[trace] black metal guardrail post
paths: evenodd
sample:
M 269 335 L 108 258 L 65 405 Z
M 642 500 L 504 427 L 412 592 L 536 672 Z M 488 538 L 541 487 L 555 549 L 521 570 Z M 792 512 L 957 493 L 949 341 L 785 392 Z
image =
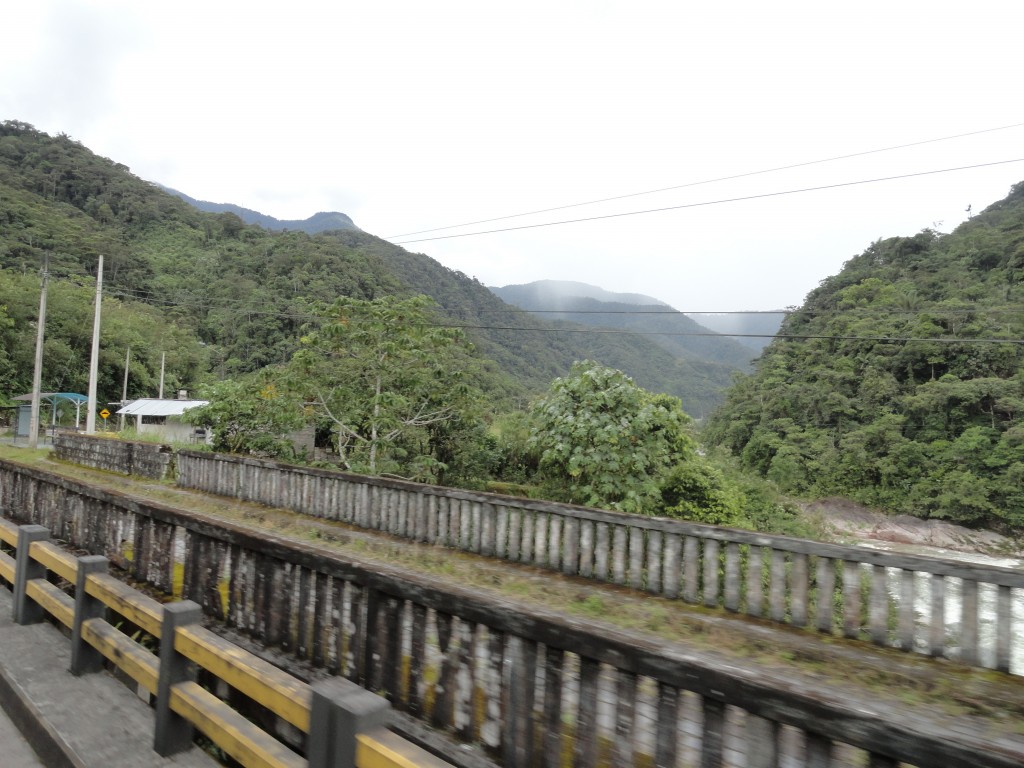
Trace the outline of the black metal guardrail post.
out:
M 159 677 L 157 686 L 156 719 L 154 742 L 154 751 L 165 757 L 188 749 L 192 746 L 194 727 L 187 720 L 170 709 L 171 688 L 178 683 L 195 679 L 195 665 L 175 650 L 174 639 L 177 628 L 199 622 L 202 617 L 202 608 L 192 600 L 164 605 L 161 632 Z
M 15 581 L 13 595 L 13 621 L 20 626 L 41 622 L 44 617 L 44 609 L 27 595 L 27 585 L 30 580 L 46 577 L 46 567 L 29 557 L 32 542 L 49 540 L 50 533 L 48 529 L 39 525 L 25 525 L 18 528 L 18 541 L 15 562 Z
M 100 652 L 82 638 L 82 623 L 89 619 L 104 617 L 106 613 L 106 605 L 100 600 L 86 593 L 86 585 L 89 575 L 96 573 L 107 573 L 109 562 L 105 556 L 89 555 L 78 558 L 76 579 L 75 608 L 72 635 L 70 673 L 76 676 L 103 670 L 104 658 Z
M 330 768 L 355 765 L 356 735 L 378 726 L 386 725 L 391 711 L 389 703 L 383 698 L 343 678 L 335 677 L 313 684 L 312 689 L 312 701 L 309 738 L 307 754 L 309 768 Z

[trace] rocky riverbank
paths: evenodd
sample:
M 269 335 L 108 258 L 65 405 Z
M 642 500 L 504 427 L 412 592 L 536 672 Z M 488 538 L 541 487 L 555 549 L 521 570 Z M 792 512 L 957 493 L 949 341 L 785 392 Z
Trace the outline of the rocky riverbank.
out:
M 892 516 L 843 498 L 827 498 L 800 504 L 805 513 L 821 520 L 828 531 L 840 541 L 879 542 L 937 548 L 960 552 L 997 556 L 1024 557 L 1024 540 L 1010 538 L 990 531 L 974 530 L 939 520 L 926 520 L 905 515 Z

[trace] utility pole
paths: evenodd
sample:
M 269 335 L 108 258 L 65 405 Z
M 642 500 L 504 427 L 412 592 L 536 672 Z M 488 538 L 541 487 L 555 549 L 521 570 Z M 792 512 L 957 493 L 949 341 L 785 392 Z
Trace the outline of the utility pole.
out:
M 166 353 L 162 351 L 161 358 L 161 364 L 159 386 L 159 391 L 158 398 L 163 400 L 164 386 L 165 362 Z
M 94 434 L 97 408 L 97 384 L 100 328 L 103 266 L 103 256 L 99 254 L 97 277 L 93 336 L 90 363 L 86 430 L 86 434 Z
M 44 264 L 42 273 L 40 303 L 37 327 L 37 334 L 32 395 L 30 414 L 29 437 L 29 448 L 38 449 L 39 416 L 41 391 L 41 376 L 47 295 L 48 255 L 44 258 Z
M 130 345 L 126 351 L 126 357 L 123 383 L 123 387 L 121 405 L 122 409 L 126 405 L 129 368 L 130 360 Z M 119 431 L 124 430 L 125 418 L 124 413 L 119 415 Z

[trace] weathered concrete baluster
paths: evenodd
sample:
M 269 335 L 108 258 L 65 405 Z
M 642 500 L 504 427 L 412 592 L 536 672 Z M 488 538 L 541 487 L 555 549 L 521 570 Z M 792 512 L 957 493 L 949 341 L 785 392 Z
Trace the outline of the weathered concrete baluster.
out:
M 593 768 L 597 765 L 598 749 L 598 734 L 597 711 L 598 683 L 600 672 L 600 662 L 586 657 L 580 657 L 580 668 L 579 697 L 574 746 L 574 766 L 581 768 Z
M 560 515 L 554 514 L 548 515 L 548 543 L 547 564 L 551 569 L 558 570 L 562 564 L 562 527 L 563 519 Z
M 504 710 L 506 714 L 506 731 L 504 735 L 504 755 L 503 764 L 507 766 L 526 766 L 532 763 L 534 752 L 533 717 L 533 704 L 535 692 L 537 653 L 536 644 L 516 636 L 509 636 L 506 643 L 506 660 L 503 679 Z
M 817 617 L 816 626 L 819 631 L 831 634 L 834 628 L 835 620 L 834 608 L 835 579 L 835 560 L 825 557 L 819 557 L 817 564 L 817 578 L 816 609 Z
M 488 644 L 485 665 L 486 680 L 483 684 L 485 692 L 485 718 L 480 737 L 481 742 L 494 753 L 500 754 L 505 730 L 506 718 L 503 706 L 502 685 L 504 666 L 506 637 L 501 631 L 488 627 Z
M 449 515 L 449 498 L 442 496 L 435 496 L 437 520 L 437 531 L 434 543 L 439 546 L 446 546 L 449 542 L 449 530 L 450 526 Z
M 886 567 L 881 565 L 872 565 L 871 584 L 868 609 L 869 617 L 869 629 L 872 642 L 878 645 L 888 645 L 889 598 L 887 586 L 887 574 Z
M 704 539 L 703 583 L 703 604 L 707 607 L 716 607 L 719 603 L 719 559 L 720 542 L 715 539 Z
M 402 602 L 397 598 L 389 596 L 383 599 L 382 613 L 383 635 L 378 641 L 381 648 L 381 682 L 385 697 L 392 705 L 397 707 L 401 705 L 404 686 L 402 676 L 404 666 L 402 656 Z
M 725 704 L 716 700 L 704 697 L 702 702 L 703 710 L 703 723 L 701 745 L 701 768 L 721 768 L 723 763 L 725 721 Z
M 416 717 L 422 717 L 424 713 L 424 684 L 426 649 L 427 610 L 425 606 L 418 603 L 413 603 L 410 635 L 409 678 L 406 710 Z
M 779 768 L 779 723 L 747 713 L 744 731 L 746 739 L 746 768 Z
M 520 561 L 524 521 L 529 513 L 524 512 L 518 508 L 509 508 L 508 535 L 508 542 L 507 559 L 512 562 Z
M 624 670 L 618 670 L 616 677 L 615 741 L 613 764 L 617 766 L 634 766 L 634 752 L 633 743 L 635 732 L 635 721 L 637 690 L 637 678 L 635 674 Z
M 446 729 L 454 724 L 454 710 L 456 699 L 457 669 L 456 651 L 451 644 L 455 619 L 452 615 L 437 611 L 435 615 L 438 647 L 441 655 L 441 668 L 437 684 L 434 705 L 430 722 L 437 728 Z
M 779 550 L 771 549 L 769 600 L 769 616 L 774 621 L 780 622 L 784 621 L 786 612 L 786 552 Z
M 520 556 L 519 561 L 528 564 L 532 564 L 533 558 L 534 533 L 537 514 L 531 510 L 522 510 L 522 526 Z
M 479 508 L 480 512 L 480 553 L 491 558 L 495 555 L 497 547 L 496 542 L 496 515 L 494 506 L 489 503 L 476 503 L 475 507 Z
M 611 550 L 609 524 L 602 522 L 598 522 L 595 526 L 595 543 L 594 576 L 597 580 L 607 581 L 609 577 L 609 566 Z
M 960 644 L 961 650 L 960 659 L 963 663 L 974 665 L 978 663 L 978 585 L 977 581 L 963 578 L 961 590 L 961 629 Z
M 740 567 L 740 555 L 739 544 L 735 542 L 727 542 L 725 550 L 725 594 L 724 607 L 731 612 L 738 611 L 740 599 L 740 584 L 741 580 Z
M 644 565 L 645 529 L 631 526 L 626 529 L 629 535 L 629 586 L 635 589 L 639 589 L 643 587 Z
M 659 682 L 658 687 L 657 718 L 655 752 L 655 766 L 676 766 L 678 746 L 679 692 L 676 687 Z
M 592 578 L 594 574 L 595 538 L 595 523 L 590 520 L 581 520 L 579 523 L 579 574 L 585 578 Z
M 580 566 L 579 562 L 580 558 L 579 552 L 580 546 L 580 519 L 573 517 L 563 517 L 562 520 L 564 533 L 563 538 L 563 546 L 564 554 L 562 560 L 562 572 L 568 575 L 575 575 L 579 572 Z
M 798 627 L 806 627 L 808 619 L 808 599 L 809 587 L 808 556 L 803 553 L 791 553 L 790 594 L 790 602 L 791 623 Z
M 458 653 L 456 661 L 456 710 L 455 719 L 456 731 L 463 742 L 478 742 L 482 715 L 480 709 L 474 705 L 474 692 L 478 681 L 477 660 L 478 624 L 461 618 L 458 622 Z
M 813 733 L 808 732 L 806 736 L 806 758 L 805 765 L 809 768 L 831 768 L 832 764 L 832 754 L 833 746 L 831 741 L 826 737 Z
M 687 536 L 684 543 L 683 564 L 683 599 L 687 602 L 694 603 L 698 602 L 699 588 L 700 540 L 693 536 Z
M 314 572 L 313 577 L 314 598 L 312 626 L 311 658 L 314 665 L 318 667 L 325 667 L 326 655 L 326 638 L 330 621 L 329 584 L 330 580 L 326 573 Z
M 624 526 L 614 526 L 612 533 L 612 583 L 619 585 L 625 585 L 626 581 L 626 566 L 628 533 L 628 529 Z
M 537 512 L 534 516 L 534 540 L 533 547 L 534 557 L 533 564 L 542 567 L 546 566 L 548 561 L 548 520 L 549 516 L 547 513 Z
M 412 494 L 403 490 L 398 490 L 396 493 L 397 517 L 397 535 L 409 538 L 413 538 L 413 533 L 410 527 L 409 505 Z
M 662 585 L 664 596 L 671 599 L 678 599 L 681 583 L 681 561 L 682 539 L 678 534 L 666 533 L 664 537 L 664 545 Z
M 560 649 L 548 646 L 545 650 L 544 664 L 543 723 L 554 724 L 563 722 L 562 711 L 564 660 L 564 652 Z M 561 728 L 549 726 L 545 728 L 541 738 L 543 743 L 542 764 L 545 768 L 559 768 L 562 763 L 563 732 Z
M 1010 673 L 1012 629 L 1012 591 L 1010 586 L 999 585 L 997 589 L 996 602 L 996 669 L 1002 672 Z
M 762 613 L 763 593 L 764 589 L 763 580 L 763 546 L 751 545 L 748 552 L 747 561 L 746 586 L 746 611 L 748 615 L 760 617 Z
M 498 558 L 505 559 L 513 559 L 510 555 L 510 548 L 511 544 L 510 535 L 510 519 L 513 513 L 506 505 L 490 505 L 495 518 L 495 530 L 494 553 Z
M 663 535 L 661 531 L 649 530 L 647 534 L 646 590 L 654 594 L 660 594 L 662 590 L 662 549 Z
M 410 534 L 414 541 L 424 543 L 428 541 L 426 528 L 427 522 L 425 513 L 426 505 L 426 496 L 422 493 L 417 492 L 410 494 L 409 510 L 410 518 Z
M 845 637 L 855 639 L 859 637 L 861 625 L 861 586 L 859 565 L 856 561 L 843 560 L 843 632 Z
M 504 557 L 505 551 L 505 538 L 508 534 L 508 513 L 503 508 L 500 515 L 493 504 L 484 504 L 480 506 L 481 523 L 480 553 L 489 557 L 493 557 L 497 554 Z
M 898 612 L 898 626 L 897 639 L 898 647 L 905 651 L 912 651 L 914 647 L 916 616 L 914 607 L 915 593 L 915 572 L 903 568 L 900 572 L 900 592 Z
M 930 580 L 929 652 L 931 656 L 943 656 L 945 647 L 945 577 L 940 574 L 932 574 Z
M 483 533 L 482 522 L 482 511 L 481 504 L 477 502 L 463 501 L 464 515 L 468 515 L 470 523 L 470 529 L 464 539 L 463 547 L 468 551 L 476 553 L 480 553 L 482 549 L 482 537 Z
M 348 667 L 346 676 L 354 682 L 360 683 L 365 680 L 366 673 L 365 666 L 366 648 L 370 642 L 366 607 L 367 601 L 364 593 L 371 590 L 362 588 L 353 582 L 348 582 L 347 587 L 349 607 L 348 611 L 349 621 L 352 631 L 348 645 L 351 662 Z

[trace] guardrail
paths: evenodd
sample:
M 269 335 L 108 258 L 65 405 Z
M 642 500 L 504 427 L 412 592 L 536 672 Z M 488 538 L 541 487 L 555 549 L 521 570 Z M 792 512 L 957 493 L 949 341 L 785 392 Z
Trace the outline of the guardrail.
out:
M 178 485 L 264 504 L 408 538 L 634 588 L 654 594 L 855 639 L 1024 675 L 1023 660 L 1012 663 L 1013 636 L 1024 635 L 1024 612 L 1014 616 L 1014 599 L 1024 605 L 1024 571 L 809 541 L 661 518 L 643 517 L 569 505 L 281 464 L 266 460 L 182 450 L 178 456 Z
M 0 542 L 15 550 L 15 557 L 0 550 L 0 580 L 12 585 L 14 622 L 22 625 L 42 621 L 47 613 L 72 632 L 71 674 L 80 675 L 101 670 L 108 661 L 156 699 L 154 750 L 163 757 L 191 748 L 196 728 L 240 765 L 270 768 L 326 768 L 353 764 L 357 768 L 439 768 L 450 765 L 391 732 L 385 726 L 391 710 L 386 700 L 346 680 L 337 677 L 310 685 L 224 640 L 199 624 L 203 609 L 191 600 L 164 605 L 111 576 L 107 557 L 92 555 L 75 558 L 49 539 L 49 530 L 39 525 L 16 526 L 0 518 Z M 307 758 L 261 728 L 195 681 L 200 668 L 304 733 Z M 141 631 L 139 637 L 150 637 L 160 646 L 157 654 L 107 620 L 108 612 Z M 74 598 L 49 580 L 50 573 L 74 588 Z
M 725 764 L 830 766 L 839 760 L 885 768 L 903 763 L 924 768 L 1017 768 L 1024 763 L 1024 735 L 1001 726 L 1020 713 L 1021 679 L 1008 676 L 971 676 L 969 670 L 944 667 L 942 675 L 963 675 L 981 712 L 988 706 L 1007 713 L 1005 720 L 964 713 L 952 718 L 897 697 L 858 692 L 826 680 L 795 679 L 791 664 L 746 662 L 736 654 L 724 656 L 505 599 L 378 563 L 362 563 L 325 549 L 114 492 L 12 462 L 0 461 L 0 502 L 7 517 L 44 524 L 74 546 L 115 555 L 132 541 L 132 557 L 118 555 L 130 575 L 170 594 L 177 568 L 184 575 L 183 596 L 202 605 L 206 618 L 223 622 L 257 642 L 383 694 L 394 708 L 468 744 L 479 745 L 506 766 L 564 766 L 566 759 L 581 767 L 698 764 L 705 768 Z M 865 657 L 852 653 L 843 664 L 862 664 Z

